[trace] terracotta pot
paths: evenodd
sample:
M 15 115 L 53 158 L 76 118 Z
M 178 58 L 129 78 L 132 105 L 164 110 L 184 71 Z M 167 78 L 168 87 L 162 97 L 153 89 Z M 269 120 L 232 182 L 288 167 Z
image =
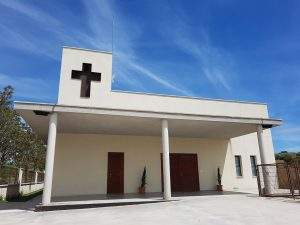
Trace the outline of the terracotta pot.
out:
M 139 187 L 138 190 L 139 194 L 145 194 L 145 187 Z
M 217 190 L 218 192 L 222 192 L 223 190 L 223 186 L 218 184 L 217 186 Z

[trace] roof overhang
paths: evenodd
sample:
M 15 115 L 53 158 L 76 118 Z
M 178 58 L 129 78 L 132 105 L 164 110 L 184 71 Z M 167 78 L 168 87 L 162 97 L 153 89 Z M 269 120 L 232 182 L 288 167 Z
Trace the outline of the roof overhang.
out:
M 262 125 L 265 129 L 274 127 L 282 124 L 282 120 L 266 118 L 249 118 L 237 117 L 185 114 L 179 114 L 148 111 L 139 111 L 116 109 L 70 106 L 50 104 L 23 102 L 15 102 L 15 109 L 19 114 L 32 128 L 35 132 L 45 139 L 47 138 L 48 130 L 49 114 L 53 112 L 58 112 L 58 133 L 96 133 L 126 135 L 138 135 L 161 136 L 161 119 L 168 119 L 169 123 L 169 132 L 171 136 L 186 137 L 215 138 L 225 139 L 240 136 L 251 133 L 256 132 L 258 125 Z

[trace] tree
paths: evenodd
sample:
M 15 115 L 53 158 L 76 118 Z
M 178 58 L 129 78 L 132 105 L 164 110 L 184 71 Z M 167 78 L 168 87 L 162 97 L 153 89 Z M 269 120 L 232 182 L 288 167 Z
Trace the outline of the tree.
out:
M 45 158 L 45 147 L 42 141 L 32 130 L 21 118 L 16 112 L 13 108 L 12 99 L 13 94 L 14 90 L 11 86 L 6 86 L 0 93 L 0 168 L 5 165 L 13 165 L 18 167 L 22 167 L 26 169 L 36 169 L 43 170 L 44 166 Z
M 0 107 L 3 108 L 3 107 L 6 108 L 11 108 L 12 106 L 12 97 L 14 90 L 12 87 L 13 86 L 8 85 L 10 86 L 4 87 L 3 91 L 0 91 Z
M 300 163 L 300 152 L 294 153 L 296 152 L 281 151 L 280 153 L 276 153 L 275 156 L 276 160 L 282 160 L 287 163 L 291 163 L 298 162 Z
M 16 140 L 18 140 L 18 135 L 20 134 L 20 130 L 18 121 L 14 110 L 12 110 L 12 102 L 11 100 L 13 92 L 13 88 L 10 86 L 4 88 L 4 90 L 0 92 L 0 166 L 5 165 L 3 164 L 8 164 L 13 161 L 13 149 L 16 149 Z

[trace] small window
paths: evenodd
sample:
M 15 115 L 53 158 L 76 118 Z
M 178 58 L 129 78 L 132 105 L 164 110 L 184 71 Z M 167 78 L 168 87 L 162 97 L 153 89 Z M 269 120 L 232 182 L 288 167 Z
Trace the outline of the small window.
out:
M 257 176 L 256 166 L 257 166 L 256 156 L 250 156 L 251 165 L 252 175 L 253 176 Z
M 236 175 L 239 177 L 242 177 L 242 166 L 241 168 L 242 164 L 241 161 L 241 157 L 240 155 L 236 155 L 235 158 Z

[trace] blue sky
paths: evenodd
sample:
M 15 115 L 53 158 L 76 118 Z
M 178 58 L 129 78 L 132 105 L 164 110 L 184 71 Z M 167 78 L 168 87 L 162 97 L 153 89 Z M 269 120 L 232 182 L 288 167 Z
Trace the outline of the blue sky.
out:
M 300 151 L 300 28 L 300 2 L 296 0 L 266 0 L 262 1 L 216 0 L 189 1 L 135 0 L 125 1 L 101 0 L 77 1 L 73 0 L 55 1 L 26 0 L 28 1 L 0 0 L 0 87 L 10 84 L 16 89 L 15 98 L 18 100 L 56 102 L 57 98 L 61 53 L 61 49 L 63 45 L 112 51 L 113 46 L 114 61 L 113 66 L 113 88 L 123 90 L 238 100 L 264 102 L 268 104 L 271 117 L 284 119 L 284 125 L 273 130 L 273 135 L 275 150 Z M 112 18 L 114 18 L 114 33 L 112 29 Z

